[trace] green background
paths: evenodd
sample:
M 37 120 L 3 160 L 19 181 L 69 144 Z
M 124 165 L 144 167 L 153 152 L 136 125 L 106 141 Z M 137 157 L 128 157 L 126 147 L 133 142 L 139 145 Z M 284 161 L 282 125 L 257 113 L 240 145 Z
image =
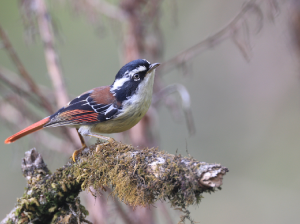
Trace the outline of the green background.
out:
M 215 47 L 203 52 L 188 63 L 192 71 L 190 76 L 183 76 L 179 70 L 164 74 L 165 84 L 180 83 L 187 87 L 191 96 L 193 114 L 197 131 L 195 136 L 190 137 L 183 119 L 176 123 L 166 108 L 160 107 L 158 115 L 159 119 L 160 149 L 174 154 L 177 148 L 180 154 L 186 154 L 186 145 L 190 154 L 197 160 L 220 163 L 229 168 L 230 172 L 224 177 L 223 189 L 211 195 L 206 195 L 199 206 L 190 207 L 194 219 L 201 223 L 243 224 L 264 223 L 299 223 L 300 177 L 299 173 L 300 143 L 300 104 L 299 59 L 293 49 L 290 33 L 289 20 L 290 10 L 287 3 L 280 5 L 280 12 L 273 23 L 268 17 L 268 5 L 263 3 L 264 23 L 262 31 L 257 35 L 251 34 L 252 56 L 250 62 L 246 61 L 230 39 Z M 50 8 L 60 35 L 57 46 L 68 91 L 72 97 L 94 87 L 111 84 L 120 66 L 119 41 L 107 20 L 102 21 L 105 29 L 100 33 L 81 16 L 76 15 L 70 9 L 52 1 Z M 229 23 L 242 7 L 244 0 L 212 0 L 206 1 L 187 0 L 178 2 L 178 21 L 175 25 L 170 8 L 171 1 L 163 2 L 161 23 L 164 39 L 165 55 L 162 57 L 166 60 L 217 31 Z M 29 72 L 37 83 L 51 87 L 45 64 L 43 48 L 40 40 L 28 45 L 24 40 L 24 31 L 18 7 L 18 1 L 0 0 L 0 21 L 22 61 Z M 0 220 L 12 209 L 17 200 L 23 193 L 26 182 L 21 173 L 21 160 L 25 151 L 36 146 L 25 137 L 17 143 L 9 145 L 2 144 L 0 160 Z M 68 158 L 54 152 L 37 148 L 52 171 L 64 164 Z M 0 49 L 0 65 L 16 71 L 4 49 Z M 13 132 L 1 120 L 0 143 Z M 180 220 L 176 215 L 174 222 Z

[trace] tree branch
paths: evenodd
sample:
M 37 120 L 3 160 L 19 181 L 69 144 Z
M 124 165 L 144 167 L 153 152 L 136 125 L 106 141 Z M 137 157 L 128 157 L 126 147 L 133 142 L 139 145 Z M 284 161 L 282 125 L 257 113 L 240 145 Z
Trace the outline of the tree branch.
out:
M 16 66 L 19 71 L 20 74 L 29 86 L 32 91 L 40 98 L 42 103 L 43 103 L 44 107 L 48 112 L 52 114 L 53 112 L 51 105 L 46 98 L 41 92 L 38 87 L 25 68 L 21 62 L 21 61 L 15 51 L 6 34 L 0 24 L 0 37 L 4 45 L 4 46 L 8 53 L 11 58 L 11 59 Z
M 191 47 L 187 49 L 165 62 L 161 66 L 161 70 L 163 67 L 164 73 L 168 72 L 173 69 L 180 65 L 183 65 L 194 57 L 199 54 L 205 50 L 209 49 L 221 43 L 229 38 L 233 38 L 233 40 L 236 45 L 240 50 L 245 58 L 248 59 L 248 47 L 247 49 L 248 42 L 247 40 L 248 36 L 242 37 L 237 38 L 237 33 L 242 26 L 247 26 L 246 18 L 245 18 L 247 14 L 251 12 L 257 15 L 258 21 L 258 26 L 257 31 L 261 30 L 262 24 L 263 15 L 258 3 L 256 1 L 250 0 L 242 9 L 234 19 L 227 25 L 222 29 L 213 35 L 203 40 Z
M 177 84 L 172 84 L 167 86 L 163 88 L 153 96 L 153 102 L 152 102 L 154 106 L 161 100 L 170 94 L 175 93 L 177 92 L 181 98 L 182 108 L 184 112 L 188 129 L 190 135 L 194 135 L 196 131 L 195 129 L 191 108 L 190 95 L 188 91 L 185 86 L 175 83 Z
M 108 17 L 108 18 L 116 20 L 120 22 L 123 22 L 127 20 L 127 16 L 125 12 L 119 7 L 117 7 L 110 3 L 106 1 L 102 0 L 96 0 L 98 1 L 92 0 L 84 0 L 84 3 L 88 5 L 89 7 L 93 8 L 99 12 L 97 13 L 100 13 Z
M 0 117 L 5 121 L 9 123 L 13 126 L 13 130 L 17 131 L 24 127 L 24 124 L 33 123 L 33 120 L 38 120 L 41 118 L 30 112 L 30 116 L 26 116 L 27 109 L 29 108 L 25 108 L 25 113 L 24 110 L 24 106 L 20 101 L 18 106 L 22 105 L 22 111 L 19 110 L 11 101 L 7 104 L 4 100 L 0 100 Z M 61 139 L 62 135 L 61 131 L 63 130 L 58 131 L 54 131 L 48 132 L 52 129 L 48 129 L 48 131 L 35 133 L 32 137 L 37 145 L 41 144 L 47 148 L 53 150 L 69 155 L 74 151 L 70 146 L 72 145 L 71 142 L 67 141 Z M 38 119 L 29 119 L 34 116 Z M 51 142 L 51 146 L 49 146 L 49 142 Z
M 199 203 L 204 192 L 213 192 L 222 185 L 222 178 L 229 170 L 219 164 L 210 164 L 203 162 L 199 162 L 192 158 L 179 155 L 171 155 L 153 148 L 149 149 L 138 150 L 130 145 L 127 145 L 117 142 L 95 145 L 86 150 L 75 164 L 71 161 L 51 175 L 40 154 L 37 153 L 35 149 L 26 152 L 22 164 L 22 171 L 28 182 L 28 186 L 23 196 L 18 201 L 16 206 L 6 218 L 2 220 L 1 224 L 8 223 L 25 223 L 29 222 L 50 223 L 76 223 L 83 222 L 90 223 L 84 218 L 88 213 L 80 203 L 78 195 L 81 190 L 89 190 L 90 186 L 96 189 L 103 189 L 107 186 L 112 188 L 111 195 L 116 196 L 123 202 L 132 206 L 148 206 L 159 200 L 169 201 L 171 205 L 185 209 L 189 205 Z
M 39 32 L 44 45 L 45 60 L 52 83 L 54 88 L 54 92 L 58 108 L 64 107 L 68 103 L 69 99 L 66 88 L 62 73 L 59 62 L 58 56 L 55 49 L 55 44 L 53 31 L 51 21 L 51 17 L 47 9 L 46 4 L 44 0 L 35 0 L 37 20 L 39 29 Z M 70 129 L 66 129 L 65 133 L 70 140 L 70 142 L 74 142 L 74 146 L 78 142 L 78 138 L 76 132 Z
M 20 82 L 12 81 L 11 77 L 12 75 L 12 73 L 5 70 L 0 66 L 0 80 L 15 93 L 17 92 L 25 98 L 30 99 L 27 101 L 38 106 L 43 107 L 44 107 L 44 105 L 40 98 L 35 94 L 32 93 L 32 91 L 28 90 L 24 85 L 20 85 Z M 23 84 L 23 82 L 21 83 Z
M 58 56 L 55 50 L 54 45 L 54 39 L 52 27 L 51 22 L 51 17 L 48 11 L 44 0 L 35 0 L 37 19 L 39 30 L 40 35 L 43 42 L 46 63 L 49 73 L 50 78 L 51 78 L 54 89 L 57 105 L 59 108 L 64 106 L 68 103 L 69 99 L 65 86 L 64 80 L 62 74 L 59 63 Z

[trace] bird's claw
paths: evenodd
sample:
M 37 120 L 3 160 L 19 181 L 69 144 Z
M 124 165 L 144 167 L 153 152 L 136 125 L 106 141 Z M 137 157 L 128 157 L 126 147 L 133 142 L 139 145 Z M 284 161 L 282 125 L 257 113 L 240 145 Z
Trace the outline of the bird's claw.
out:
M 73 162 L 76 162 L 76 158 L 78 155 L 79 154 L 88 146 L 84 145 L 83 144 L 82 148 L 79 149 L 74 151 L 74 154 L 73 152 L 72 158 Z

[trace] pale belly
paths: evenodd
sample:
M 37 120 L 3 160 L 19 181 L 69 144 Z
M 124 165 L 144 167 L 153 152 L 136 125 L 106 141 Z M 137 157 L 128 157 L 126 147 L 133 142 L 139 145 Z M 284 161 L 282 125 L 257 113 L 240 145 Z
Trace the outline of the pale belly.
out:
M 123 118 L 110 120 L 106 122 L 101 122 L 97 124 L 92 126 L 90 129 L 91 132 L 102 133 L 108 133 L 106 134 L 112 133 L 116 133 L 125 131 L 131 128 L 137 124 L 145 114 L 145 113 L 136 113 L 132 114 L 127 114 L 129 115 Z
M 125 131 L 133 127 L 134 126 L 141 120 L 148 110 L 150 106 L 151 102 L 151 98 L 147 99 L 144 99 L 144 101 L 138 105 L 139 104 L 137 104 L 133 106 L 131 105 L 126 108 L 121 116 L 114 119 L 103 122 L 93 125 L 90 129 L 91 132 L 102 133 L 116 133 Z

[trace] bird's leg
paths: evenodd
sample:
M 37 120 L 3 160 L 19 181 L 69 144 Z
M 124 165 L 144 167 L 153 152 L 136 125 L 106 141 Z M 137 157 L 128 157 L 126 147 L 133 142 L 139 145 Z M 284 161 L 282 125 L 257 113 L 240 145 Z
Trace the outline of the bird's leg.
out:
M 87 147 L 84 140 L 83 136 L 78 132 L 78 128 L 76 128 L 77 132 L 81 142 L 82 146 L 81 148 L 75 151 L 74 152 L 72 156 L 73 161 L 75 162 L 76 160 L 77 155 L 80 153 Z
M 87 136 L 93 137 L 107 141 L 109 143 L 111 143 L 115 141 L 113 138 L 100 135 L 92 133 L 88 133 L 90 134 L 87 134 Z

